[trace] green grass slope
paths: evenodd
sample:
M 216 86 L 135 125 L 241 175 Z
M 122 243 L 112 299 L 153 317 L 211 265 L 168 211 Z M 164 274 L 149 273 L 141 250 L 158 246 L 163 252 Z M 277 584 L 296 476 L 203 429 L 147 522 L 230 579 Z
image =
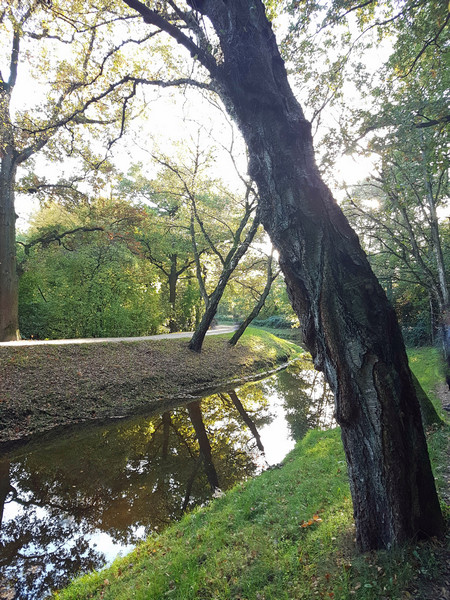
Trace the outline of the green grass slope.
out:
M 131 554 L 119 559 L 108 569 L 82 577 L 54 596 L 59 600 L 159 600 L 167 598 L 182 600 L 298 600 L 314 599 L 403 600 L 409 598 L 434 598 L 435 588 L 444 568 L 445 544 L 441 541 L 410 545 L 394 551 L 358 555 L 354 546 L 354 525 L 344 457 L 338 429 L 328 431 L 311 431 L 285 459 L 281 467 L 268 470 L 258 477 L 238 486 L 220 498 L 186 516 L 180 521 L 136 548 Z M 429 438 L 435 469 L 439 469 L 447 459 L 443 454 L 443 440 L 448 440 L 448 427 L 432 433 Z M 437 382 L 433 375 L 426 383 L 428 354 L 424 354 L 425 360 L 418 356 L 411 363 L 423 386 L 430 391 Z

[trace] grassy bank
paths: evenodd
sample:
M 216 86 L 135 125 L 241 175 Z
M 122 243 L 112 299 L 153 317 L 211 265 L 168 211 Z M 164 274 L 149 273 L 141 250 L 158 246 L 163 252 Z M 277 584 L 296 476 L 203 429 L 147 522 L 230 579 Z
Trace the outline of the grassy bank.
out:
M 235 348 L 230 347 L 227 342 L 231 334 L 207 337 L 201 355 L 188 350 L 188 339 L 173 339 L 112 343 L 0 347 L 0 443 L 22 440 L 57 427 L 88 421 L 97 421 L 155 410 L 163 406 L 173 406 L 185 397 L 200 395 L 205 391 L 215 389 L 226 382 L 242 380 L 271 370 L 298 355 L 301 350 L 298 346 L 256 329 L 249 329 Z
M 441 354 L 436 348 L 423 347 L 409 350 L 408 354 L 410 365 L 433 404 L 437 412 L 447 426 L 442 428 L 434 428 L 428 437 L 428 444 L 429 452 L 437 485 L 445 502 L 444 512 L 450 520 L 450 447 L 449 414 L 442 409 L 441 399 L 444 395 L 448 405 L 450 397 L 450 392 L 445 381 L 445 371 Z M 450 570 L 450 555 L 449 558 L 448 556 Z
M 445 385 L 445 371 L 440 351 L 436 348 L 425 347 L 408 349 L 408 355 L 410 366 L 418 378 L 423 388 L 433 403 L 437 411 L 441 416 L 443 415 L 442 406 L 437 394 L 437 390 L 440 384 Z
M 271 333 L 277 337 L 299 344 L 301 344 L 301 332 L 299 328 L 273 328 L 262 326 L 257 329 Z
M 109 569 L 80 578 L 55 596 L 59 600 L 115 600 L 175 598 L 181 600 L 300 600 L 313 599 L 404 600 L 408 598 L 437 598 L 433 585 L 439 585 L 446 549 L 441 542 L 415 544 L 393 552 L 381 552 L 358 556 L 355 550 L 352 511 L 342 447 L 338 430 L 310 432 L 285 459 L 282 466 L 265 472 L 260 476 L 234 488 L 223 497 L 194 512 L 138 547 L 130 554 L 116 561 Z M 431 433 L 429 437 L 435 469 L 439 470 L 447 460 L 443 453 L 443 442 L 448 439 L 448 428 Z M 411 363 L 422 385 L 430 391 L 437 381 L 422 376 L 430 370 L 424 363 L 428 355 L 411 355 Z

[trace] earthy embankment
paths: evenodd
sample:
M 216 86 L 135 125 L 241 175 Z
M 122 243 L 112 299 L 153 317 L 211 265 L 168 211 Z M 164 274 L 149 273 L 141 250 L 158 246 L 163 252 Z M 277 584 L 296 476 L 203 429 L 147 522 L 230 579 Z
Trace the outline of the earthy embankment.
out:
M 235 348 L 230 347 L 227 342 L 229 335 L 206 338 L 201 355 L 190 352 L 187 339 L 171 339 L 97 344 L 17 346 L 0 347 L 0 446 L 4 447 L 59 427 L 91 421 L 103 421 L 158 409 L 163 406 L 172 406 L 188 398 L 197 396 L 235 381 L 241 381 L 272 370 L 291 359 L 301 351 L 299 347 L 260 330 L 250 329 Z

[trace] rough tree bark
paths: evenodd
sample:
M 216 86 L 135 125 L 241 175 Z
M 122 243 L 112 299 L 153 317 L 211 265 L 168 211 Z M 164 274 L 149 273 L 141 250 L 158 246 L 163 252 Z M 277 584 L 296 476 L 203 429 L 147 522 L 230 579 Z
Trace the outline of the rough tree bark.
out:
M 311 128 L 291 90 L 271 26 L 266 17 L 263 3 L 259 0 L 221 0 L 187 1 L 195 11 L 191 16 L 199 48 L 177 28 L 156 20 L 154 12 L 136 0 L 123 0 L 141 13 L 145 21 L 161 27 L 191 51 L 211 73 L 212 84 L 241 130 L 247 144 L 250 158 L 250 175 L 258 186 L 262 221 L 278 251 L 292 304 L 300 318 L 305 343 L 313 356 L 316 367 L 323 370 L 335 396 L 336 417 L 340 425 L 346 455 L 355 516 L 357 543 L 362 551 L 390 547 L 418 537 L 440 535 L 443 529 L 443 521 L 432 475 L 418 403 L 400 330 L 394 312 L 370 267 L 357 238 L 320 176 L 314 160 Z M 196 10 L 209 19 L 220 41 L 221 60 L 217 63 L 202 41 L 201 19 L 194 20 Z
M 19 340 L 18 311 L 18 286 L 16 264 L 15 237 L 15 224 L 16 218 L 14 204 L 14 186 L 17 167 L 17 155 L 14 145 L 14 132 L 10 116 L 10 108 L 11 94 L 14 87 L 17 75 L 17 64 L 19 48 L 19 34 L 15 33 L 11 56 L 11 64 L 9 81 L 4 81 L 0 75 L 0 234 L 0 341 Z
M 18 282 L 15 237 L 16 228 L 15 199 L 14 191 L 17 171 L 18 166 L 43 147 L 46 143 L 49 136 L 37 136 L 31 145 L 19 150 L 16 144 L 15 133 L 15 128 L 11 120 L 11 99 L 17 79 L 19 54 L 22 31 L 22 27 L 34 10 L 31 6 L 22 16 L 23 22 L 14 22 L 10 58 L 9 78 L 4 77 L 0 73 L 0 342 L 20 339 L 18 319 Z

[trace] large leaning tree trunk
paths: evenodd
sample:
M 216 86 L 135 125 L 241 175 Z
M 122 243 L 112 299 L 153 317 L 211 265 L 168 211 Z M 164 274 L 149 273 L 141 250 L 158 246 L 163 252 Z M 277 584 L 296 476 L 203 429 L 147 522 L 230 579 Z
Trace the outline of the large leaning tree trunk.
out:
M 247 144 L 250 158 L 250 175 L 258 186 L 262 222 L 278 251 L 292 304 L 301 321 L 305 343 L 313 356 L 316 367 L 323 370 L 335 396 L 336 417 L 340 425 L 347 460 L 359 548 L 364 551 L 390 547 L 415 538 L 442 534 L 443 521 L 432 475 L 419 408 L 401 334 L 395 314 L 371 269 L 356 236 L 319 174 L 315 163 L 310 126 L 288 83 L 287 74 L 262 2 L 258 0 L 209 0 L 188 2 L 193 9 L 185 19 L 196 36 L 196 44 L 178 28 L 136 0 L 123 0 L 142 14 L 144 21 L 162 28 L 190 50 L 210 72 L 212 84 L 241 130 Z M 219 60 L 207 51 L 211 38 L 200 29 L 208 17 L 220 42 Z

